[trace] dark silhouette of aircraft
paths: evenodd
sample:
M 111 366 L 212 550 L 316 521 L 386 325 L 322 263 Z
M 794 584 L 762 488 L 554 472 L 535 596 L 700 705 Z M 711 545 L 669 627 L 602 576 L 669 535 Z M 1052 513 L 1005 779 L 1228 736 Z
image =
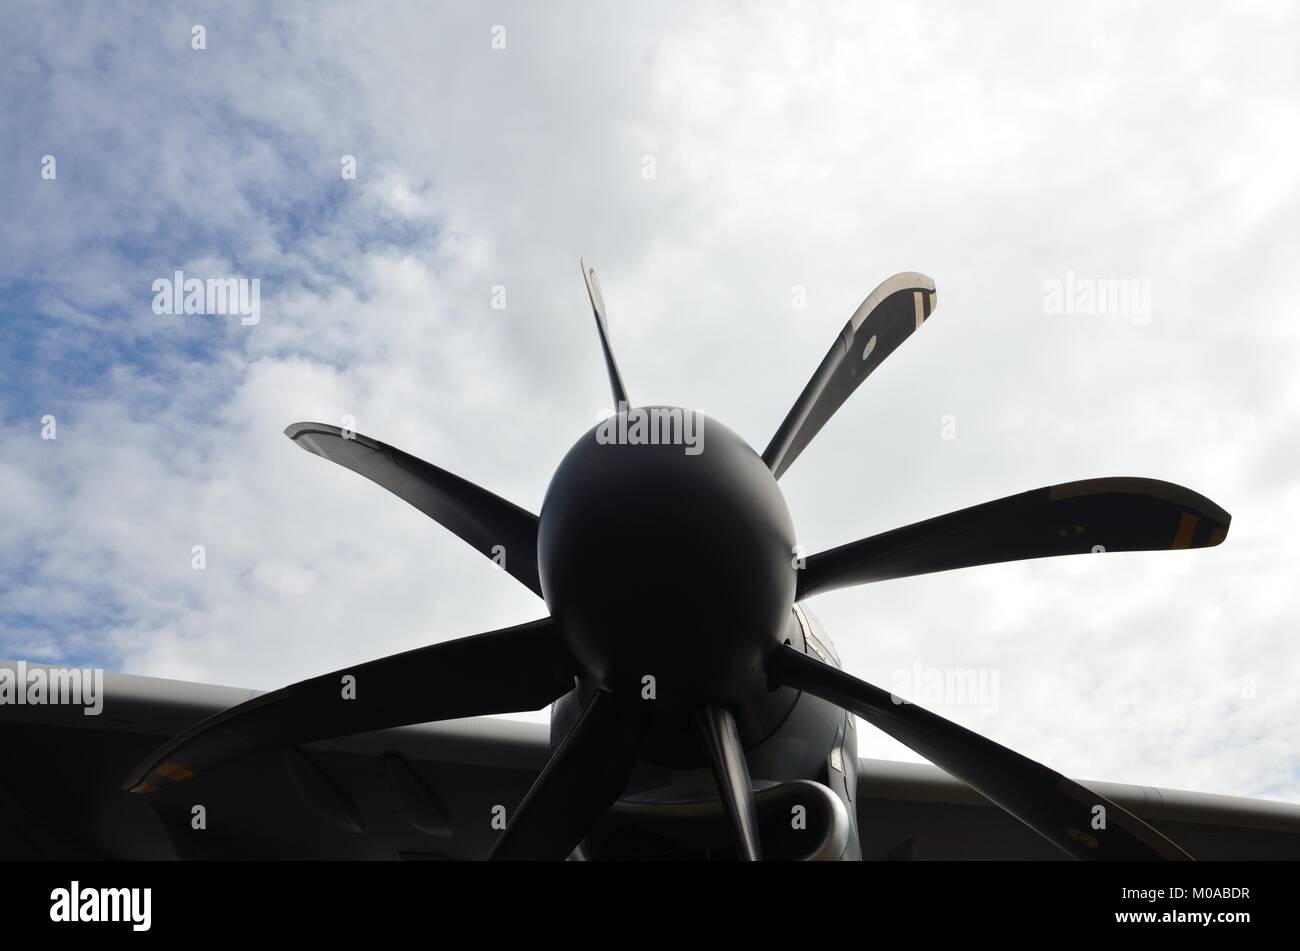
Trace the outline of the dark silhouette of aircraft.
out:
M 1203 838 L 1209 858 L 1294 855 L 1300 842 L 1300 808 L 1134 787 L 1084 785 L 842 670 L 834 646 L 804 601 L 837 588 L 998 562 L 1097 552 L 1203 548 L 1220 544 L 1229 530 L 1229 513 L 1195 491 L 1166 482 L 1127 476 L 1040 487 L 802 557 L 778 481 L 857 387 L 935 312 L 935 284 L 921 273 L 899 273 L 878 286 L 851 317 L 761 455 L 720 422 L 686 409 L 633 405 L 612 349 L 596 274 L 582 264 L 613 396 L 614 414 L 579 438 L 554 473 L 539 516 L 379 440 L 320 423 L 291 424 L 285 432 L 299 446 L 376 482 L 455 533 L 547 602 L 548 618 L 385 657 L 242 700 L 202 693 L 211 716 L 171 710 L 154 687 L 118 682 L 119 709 L 169 710 L 168 721 L 192 723 L 143 759 L 121 787 L 149 802 L 176 855 L 209 855 L 184 828 L 184 788 L 212 777 L 211 797 L 241 804 L 263 797 L 265 813 L 289 814 L 282 773 L 315 814 L 353 835 L 393 812 L 422 833 L 450 840 L 445 855 L 501 859 L 628 858 L 909 858 L 927 855 L 1045 855 L 1034 835 L 1074 859 L 1188 859 Z M 857 760 L 853 713 L 911 748 L 958 782 L 925 768 Z M 528 725 L 486 721 L 437 727 L 438 722 L 537 709 L 553 703 L 549 751 Z M 411 759 L 495 768 L 495 779 L 414 766 Z M 474 819 L 444 801 L 459 782 L 475 787 Z M 387 849 L 422 858 L 398 836 L 386 832 Z M 293 837 L 281 836 L 268 851 L 289 851 Z M 996 819 L 989 802 L 1024 825 Z M 520 779 L 533 781 L 519 801 Z

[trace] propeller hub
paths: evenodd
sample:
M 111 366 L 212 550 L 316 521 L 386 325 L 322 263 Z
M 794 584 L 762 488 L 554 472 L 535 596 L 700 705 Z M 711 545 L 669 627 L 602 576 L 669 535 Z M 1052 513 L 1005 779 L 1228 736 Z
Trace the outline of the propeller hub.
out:
M 759 455 L 734 432 L 704 414 L 673 407 L 639 407 L 619 413 L 587 432 L 566 455 L 551 482 L 541 512 L 538 539 L 538 567 L 543 595 L 587 680 L 633 702 L 654 701 L 654 707 L 685 709 L 704 702 L 742 704 L 766 693 L 765 659 L 785 638 L 795 594 L 794 526 L 777 482 Z

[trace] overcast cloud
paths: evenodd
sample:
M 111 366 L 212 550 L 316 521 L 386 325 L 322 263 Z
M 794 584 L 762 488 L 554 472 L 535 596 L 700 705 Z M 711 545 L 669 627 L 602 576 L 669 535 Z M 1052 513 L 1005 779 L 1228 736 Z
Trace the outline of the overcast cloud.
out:
M 453 536 L 375 486 L 294 448 L 281 433 L 290 421 L 356 419 L 356 427 L 538 511 L 553 467 L 609 400 L 577 258 L 599 269 L 619 361 L 633 399 L 702 408 L 762 449 L 848 316 L 875 285 L 897 270 L 922 270 L 939 286 L 939 311 L 852 398 L 781 481 L 804 546 L 811 551 L 1039 485 L 1105 475 L 1149 475 L 1194 487 L 1234 514 L 1228 542 L 1206 551 L 1085 557 L 999 565 L 836 592 L 813 601 L 850 671 L 888 688 L 900 667 L 997 669 L 998 710 L 938 703 L 936 711 L 1074 776 L 1300 801 L 1300 584 L 1298 251 L 1300 246 L 1300 15 L 1293 4 L 995 4 L 748 4 L 139 4 L 10 5 L 0 40 L 0 164 L 0 655 L 265 689 L 401 649 L 541 617 L 546 605 Z M 151 283 L 173 273 L 260 278 L 262 320 L 154 315 Z M 1049 314 L 1044 287 L 1067 277 L 1149 281 L 1149 311 L 1117 315 Z M 866 727 L 862 755 L 917 757 Z M 44 415 L 57 418 L 57 440 L 41 439 Z M 207 570 L 191 568 L 193 545 L 206 547 Z M 206 28 L 206 50 L 190 48 L 194 24 Z M 341 178 L 344 155 L 356 156 L 356 181 Z M 56 157 L 56 179 L 41 178 L 43 156 Z

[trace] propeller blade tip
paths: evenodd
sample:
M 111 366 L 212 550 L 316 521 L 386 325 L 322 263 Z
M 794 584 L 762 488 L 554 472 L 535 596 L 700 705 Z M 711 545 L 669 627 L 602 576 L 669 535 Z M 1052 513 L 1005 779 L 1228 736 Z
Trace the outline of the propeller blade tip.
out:
M 286 427 L 284 434 L 293 442 L 305 451 L 323 458 L 331 459 L 330 455 L 322 448 L 312 434 L 325 435 L 340 435 L 344 432 L 338 428 L 319 423 L 299 422 Z

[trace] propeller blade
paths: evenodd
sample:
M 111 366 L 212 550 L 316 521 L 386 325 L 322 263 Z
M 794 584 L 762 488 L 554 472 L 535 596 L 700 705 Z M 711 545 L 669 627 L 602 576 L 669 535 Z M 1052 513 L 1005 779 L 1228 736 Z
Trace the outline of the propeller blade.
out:
M 185 780 L 201 771 L 259 751 L 415 723 L 539 709 L 573 688 L 575 665 L 550 618 L 526 624 L 420 648 L 319 676 L 255 697 L 204 720 L 163 744 L 133 771 L 122 787 L 136 793 L 152 792 L 165 782 Z
M 624 410 L 631 404 L 611 347 L 603 298 L 595 272 L 584 260 L 580 259 L 584 279 L 594 313 L 601 345 L 617 413 Z
M 778 480 L 831 417 L 866 378 L 933 313 L 938 301 L 934 282 L 923 274 L 904 272 L 888 278 L 871 293 L 852 316 L 804 389 L 764 452 L 763 459 Z
M 469 543 L 540 597 L 542 593 L 537 568 L 537 516 L 472 483 L 391 446 L 358 433 L 348 433 L 333 425 L 304 422 L 287 426 L 285 434 L 305 450 L 354 471 L 398 496 Z
M 746 861 L 761 861 L 761 847 L 751 782 L 746 760 L 735 721 L 729 710 L 717 705 L 707 705 L 696 713 L 696 724 L 707 750 L 720 797 L 732 824 L 738 857 Z
M 1041 488 L 961 510 L 870 537 L 808 557 L 797 578 L 797 600 L 842 587 L 986 564 L 1101 551 L 1148 551 L 1216 546 L 1225 539 L 1232 516 L 1207 498 L 1185 487 L 1153 479 L 1117 477 L 1079 481 Z
M 1189 855 L 1159 832 L 1119 806 L 1054 771 L 984 737 L 913 704 L 896 701 L 891 694 L 783 644 L 770 658 L 768 670 L 774 684 L 805 691 L 853 712 L 968 785 L 1076 859 L 1157 860 L 1191 860 Z M 1104 817 L 1104 828 L 1095 827 Z
M 636 759 L 627 741 L 625 727 L 611 694 L 600 689 L 593 694 L 574 726 L 552 755 L 488 855 L 491 860 L 564 860 L 625 790 Z

